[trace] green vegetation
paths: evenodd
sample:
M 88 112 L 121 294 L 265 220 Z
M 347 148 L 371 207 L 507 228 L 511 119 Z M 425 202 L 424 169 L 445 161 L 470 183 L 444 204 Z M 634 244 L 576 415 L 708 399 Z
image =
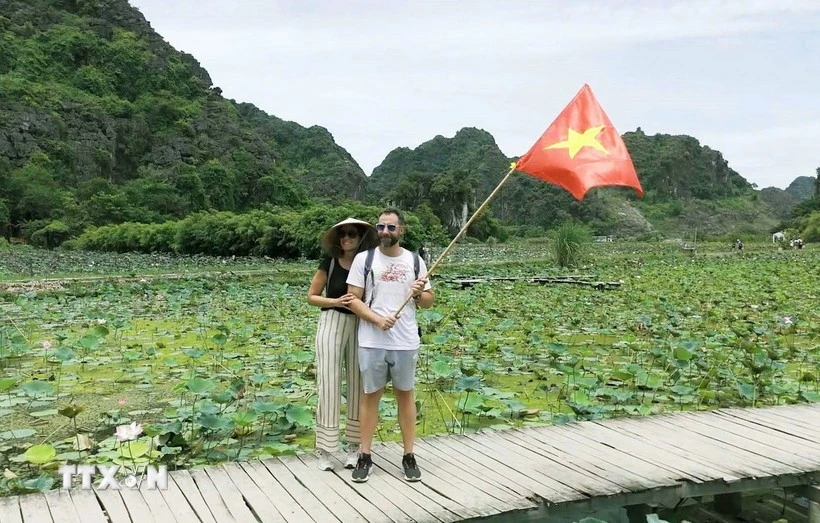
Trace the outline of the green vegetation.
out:
M 553 253 L 557 266 L 563 268 L 576 266 L 583 260 L 584 252 L 588 248 L 591 241 L 591 237 L 587 228 L 581 224 L 573 222 L 565 222 L 556 230 L 554 239 L 552 243 Z
M 3 233 L 23 237 L 39 246 L 52 247 L 90 227 L 128 222 L 161 223 L 204 210 L 243 212 L 266 205 L 305 206 L 311 196 L 315 201 L 359 198 L 363 194 L 364 174 L 347 152 L 337 145 L 327 131 L 319 127 L 305 128 L 263 113 L 251 105 L 225 100 L 193 57 L 173 49 L 154 32 L 139 12 L 124 0 L 66 1 L 56 0 L 6 1 L 0 21 L 0 97 L 3 101 L 3 117 L 0 121 L 0 227 Z
M 323 205 L 382 207 L 390 202 L 416 214 L 423 229 L 423 239 L 433 244 L 447 243 L 500 180 L 513 160 L 502 153 L 490 133 L 467 126 L 451 138 L 438 136 L 414 149 L 399 148 L 388 154 L 369 179 L 324 127 L 306 128 L 267 114 L 250 104 L 226 100 L 194 57 L 171 48 L 127 0 L 8 0 L 0 17 L 0 97 L 4 104 L 0 127 L 0 235 L 21 238 L 35 246 L 191 253 L 199 245 L 205 255 L 266 253 L 273 256 L 312 256 L 315 249 L 295 228 L 299 216 L 335 213 Z M 785 191 L 770 188 L 758 193 L 720 155 L 691 136 L 647 135 L 640 129 L 623 135 L 647 195 L 639 201 L 630 190 L 599 187 L 578 203 L 564 190 L 521 173 L 512 178 L 466 235 L 473 241 L 503 242 L 510 237 L 539 237 L 568 220 L 583 222 L 593 233 L 632 238 L 678 236 L 696 226 L 714 237 L 734 235 L 761 239 L 775 230 L 777 222 L 792 220 L 795 204 L 809 197 L 813 178 L 801 176 Z M 229 238 L 195 238 L 180 231 L 190 224 L 199 230 L 223 218 L 235 227 Z M 814 222 L 808 218 L 788 225 L 812 232 Z
M 57 462 L 120 463 L 130 459 L 178 467 L 311 450 L 315 396 L 312 348 L 318 311 L 306 304 L 307 284 L 317 262 L 100 254 L 88 255 L 16 248 L 0 254 L 0 266 L 13 268 L 6 277 L 40 276 L 27 281 L 7 282 L 0 291 L 0 467 L 11 471 L 0 479 L 0 493 L 36 491 L 53 487 Z M 531 242 L 493 247 L 461 244 L 435 279 L 437 305 L 420 316 L 425 335 L 418 373 L 419 433 L 466 432 L 489 426 L 506 427 L 711 408 L 820 401 L 818 376 L 820 324 L 813 308 L 818 250 L 780 251 L 770 244 L 749 244 L 742 254 L 731 253 L 724 245 L 703 244 L 694 258 L 667 244 L 631 243 L 592 244 L 583 271 L 602 280 L 624 279 L 623 288 L 605 291 L 579 286 L 499 282 L 464 289 L 445 283 L 452 275 L 557 276 L 547 245 Z M 399 439 L 395 404 L 387 400 L 382 407 L 378 439 Z M 114 426 L 139 422 L 144 434 L 129 445 L 116 443 Z M 118 273 L 129 276 L 47 280 L 42 275 Z

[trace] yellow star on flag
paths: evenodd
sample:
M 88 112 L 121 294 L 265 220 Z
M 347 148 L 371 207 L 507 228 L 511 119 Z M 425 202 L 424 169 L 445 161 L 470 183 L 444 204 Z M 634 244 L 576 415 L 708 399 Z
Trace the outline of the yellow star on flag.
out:
M 597 135 L 603 130 L 604 126 L 600 125 L 588 129 L 580 133 L 571 128 L 568 129 L 568 135 L 567 140 L 558 142 L 548 146 L 544 149 L 554 149 L 563 148 L 568 149 L 569 156 L 572 160 L 583 147 L 591 147 L 606 154 L 610 153 L 597 139 Z

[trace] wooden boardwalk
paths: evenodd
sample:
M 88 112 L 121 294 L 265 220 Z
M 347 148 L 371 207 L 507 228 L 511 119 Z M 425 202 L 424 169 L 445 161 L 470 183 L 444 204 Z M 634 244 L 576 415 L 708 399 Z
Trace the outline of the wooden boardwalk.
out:
M 405 483 L 400 466 L 401 449 L 395 442 L 374 446 L 375 471 L 367 484 L 354 484 L 338 460 L 335 473 L 316 471 L 313 456 L 291 456 L 171 472 L 167 490 L 73 490 L 0 498 L 0 523 L 13 522 L 186 522 L 303 522 L 448 522 L 539 508 L 544 514 L 570 507 L 595 508 L 657 504 L 673 505 L 683 499 L 778 487 L 802 487 L 810 498 L 820 490 L 807 486 L 820 483 L 820 404 L 751 409 L 725 409 L 708 412 L 670 414 L 451 436 L 427 437 L 417 443 L 416 453 L 424 476 L 420 483 Z M 820 521 L 817 502 L 812 507 Z

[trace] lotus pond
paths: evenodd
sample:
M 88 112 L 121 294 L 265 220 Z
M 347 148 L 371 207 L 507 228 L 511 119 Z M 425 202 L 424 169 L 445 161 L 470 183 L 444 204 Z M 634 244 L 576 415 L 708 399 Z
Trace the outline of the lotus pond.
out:
M 316 262 L 64 253 L 20 249 L 0 254 L 0 399 L 0 494 L 51 489 L 60 463 L 165 463 L 174 468 L 312 450 L 315 400 L 313 340 L 318 313 L 304 298 Z M 593 245 L 587 265 L 574 272 L 602 281 L 622 281 L 622 286 L 607 290 L 564 284 L 543 285 L 519 281 L 486 282 L 463 289 L 451 281 L 457 277 L 568 275 L 552 266 L 543 243 L 492 246 L 461 245 L 434 279 L 437 306 L 420 314 L 424 337 L 418 373 L 419 435 L 621 416 L 640 416 L 669 411 L 820 401 L 820 325 L 819 298 L 820 250 L 780 251 L 769 245 L 749 245 L 741 255 L 718 245 L 704 247 L 693 257 L 670 245 L 618 243 Z M 383 402 L 377 440 L 399 440 L 396 406 L 389 393 Z M 116 442 L 115 426 L 139 422 L 143 436 L 125 445 Z

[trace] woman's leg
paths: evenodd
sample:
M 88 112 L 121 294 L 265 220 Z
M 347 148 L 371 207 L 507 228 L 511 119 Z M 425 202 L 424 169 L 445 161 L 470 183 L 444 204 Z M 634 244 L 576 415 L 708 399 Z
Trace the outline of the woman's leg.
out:
M 360 445 L 361 437 L 359 411 L 362 393 L 361 376 L 358 361 L 358 338 L 357 334 L 358 324 L 358 317 L 350 314 L 349 326 L 345 337 L 344 354 L 347 384 L 347 416 L 345 434 L 349 445 L 356 446 Z
M 318 400 L 316 415 L 316 448 L 331 452 L 337 452 L 339 448 L 339 425 L 341 394 L 341 383 L 342 345 L 346 322 L 343 314 L 337 311 L 330 310 L 321 312 L 316 339 L 316 373 Z

